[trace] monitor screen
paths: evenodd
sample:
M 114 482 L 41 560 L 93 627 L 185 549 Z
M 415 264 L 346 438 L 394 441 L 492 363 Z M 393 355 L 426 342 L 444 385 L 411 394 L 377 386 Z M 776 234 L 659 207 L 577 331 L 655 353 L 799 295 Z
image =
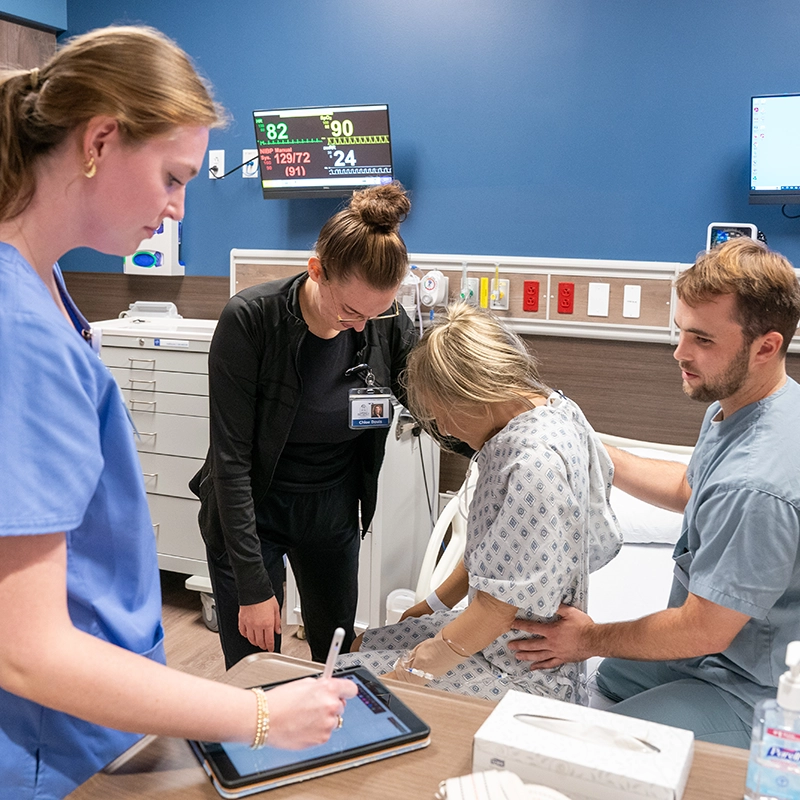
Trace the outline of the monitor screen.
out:
M 750 204 L 778 203 L 800 203 L 800 112 L 800 93 L 752 97 L 751 114 L 751 141 Z
M 393 174 L 388 105 L 354 105 L 325 107 L 264 110 L 253 112 L 262 191 L 264 199 L 315 198 L 347 195 L 355 190 L 392 182 Z

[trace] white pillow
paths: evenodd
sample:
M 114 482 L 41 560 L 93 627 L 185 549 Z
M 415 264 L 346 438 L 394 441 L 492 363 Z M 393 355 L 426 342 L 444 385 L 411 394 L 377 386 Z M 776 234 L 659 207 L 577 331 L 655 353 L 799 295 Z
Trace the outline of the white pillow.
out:
M 619 523 L 624 543 L 660 543 L 675 544 L 680 536 L 682 521 L 682 514 L 660 508 L 633 497 L 615 486 L 611 488 L 610 503 Z M 639 447 L 624 447 L 626 451 L 641 457 L 675 461 L 684 464 L 689 464 L 690 455 L 651 448 Z

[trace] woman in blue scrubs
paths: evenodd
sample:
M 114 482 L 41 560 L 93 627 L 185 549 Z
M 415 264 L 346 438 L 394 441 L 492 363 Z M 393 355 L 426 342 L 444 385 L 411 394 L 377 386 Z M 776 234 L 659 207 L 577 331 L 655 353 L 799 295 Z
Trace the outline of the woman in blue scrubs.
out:
M 221 113 L 185 54 L 167 38 L 147 27 L 115 27 L 91 32 L 71 41 L 40 69 L 0 72 L 0 643 L 0 794 L 16 798 L 61 798 L 147 733 L 207 740 L 229 740 L 296 748 L 327 740 L 355 687 L 346 680 L 305 680 L 261 694 L 182 674 L 165 666 L 155 543 L 130 421 L 116 384 L 93 350 L 89 325 L 68 296 L 56 261 L 64 252 L 82 246 L 121 256 L 132 251 L 166 219 L 183 217 L 185 185 L 202 169 L 209 128 L 221 124 Z

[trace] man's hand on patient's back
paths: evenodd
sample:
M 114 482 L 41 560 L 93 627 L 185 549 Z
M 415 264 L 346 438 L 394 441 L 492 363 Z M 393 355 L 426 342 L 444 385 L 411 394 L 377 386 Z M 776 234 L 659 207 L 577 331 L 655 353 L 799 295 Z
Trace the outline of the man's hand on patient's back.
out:
M 518 661 L 531 661 L 531 669 L 553 668 L 566 663 L 582 661 L 594 655 L 589 646 L 589 633 L 595 625 L 590 617 L 576 608 L 562 604 L 559 608 L 558 616 L 554 621 L 545 623 L 515 619 L 512 630 L 518 630 L 528 635 L 510 642 L 509 647 L 515 654 Z

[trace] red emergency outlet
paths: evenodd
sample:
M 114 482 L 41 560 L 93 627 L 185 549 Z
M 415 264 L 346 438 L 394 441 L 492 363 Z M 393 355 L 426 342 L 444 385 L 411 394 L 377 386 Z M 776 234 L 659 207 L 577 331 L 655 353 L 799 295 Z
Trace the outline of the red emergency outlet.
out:
M 572 314 L 574 310 L 574 282 L 561 282 L 558 284 L 557 305 L 557 312 L 561 314 Z
M 525 280 L 523 283 L 523 311 L 530 312 L 537 312 L 539 309 L 539 281 Z

